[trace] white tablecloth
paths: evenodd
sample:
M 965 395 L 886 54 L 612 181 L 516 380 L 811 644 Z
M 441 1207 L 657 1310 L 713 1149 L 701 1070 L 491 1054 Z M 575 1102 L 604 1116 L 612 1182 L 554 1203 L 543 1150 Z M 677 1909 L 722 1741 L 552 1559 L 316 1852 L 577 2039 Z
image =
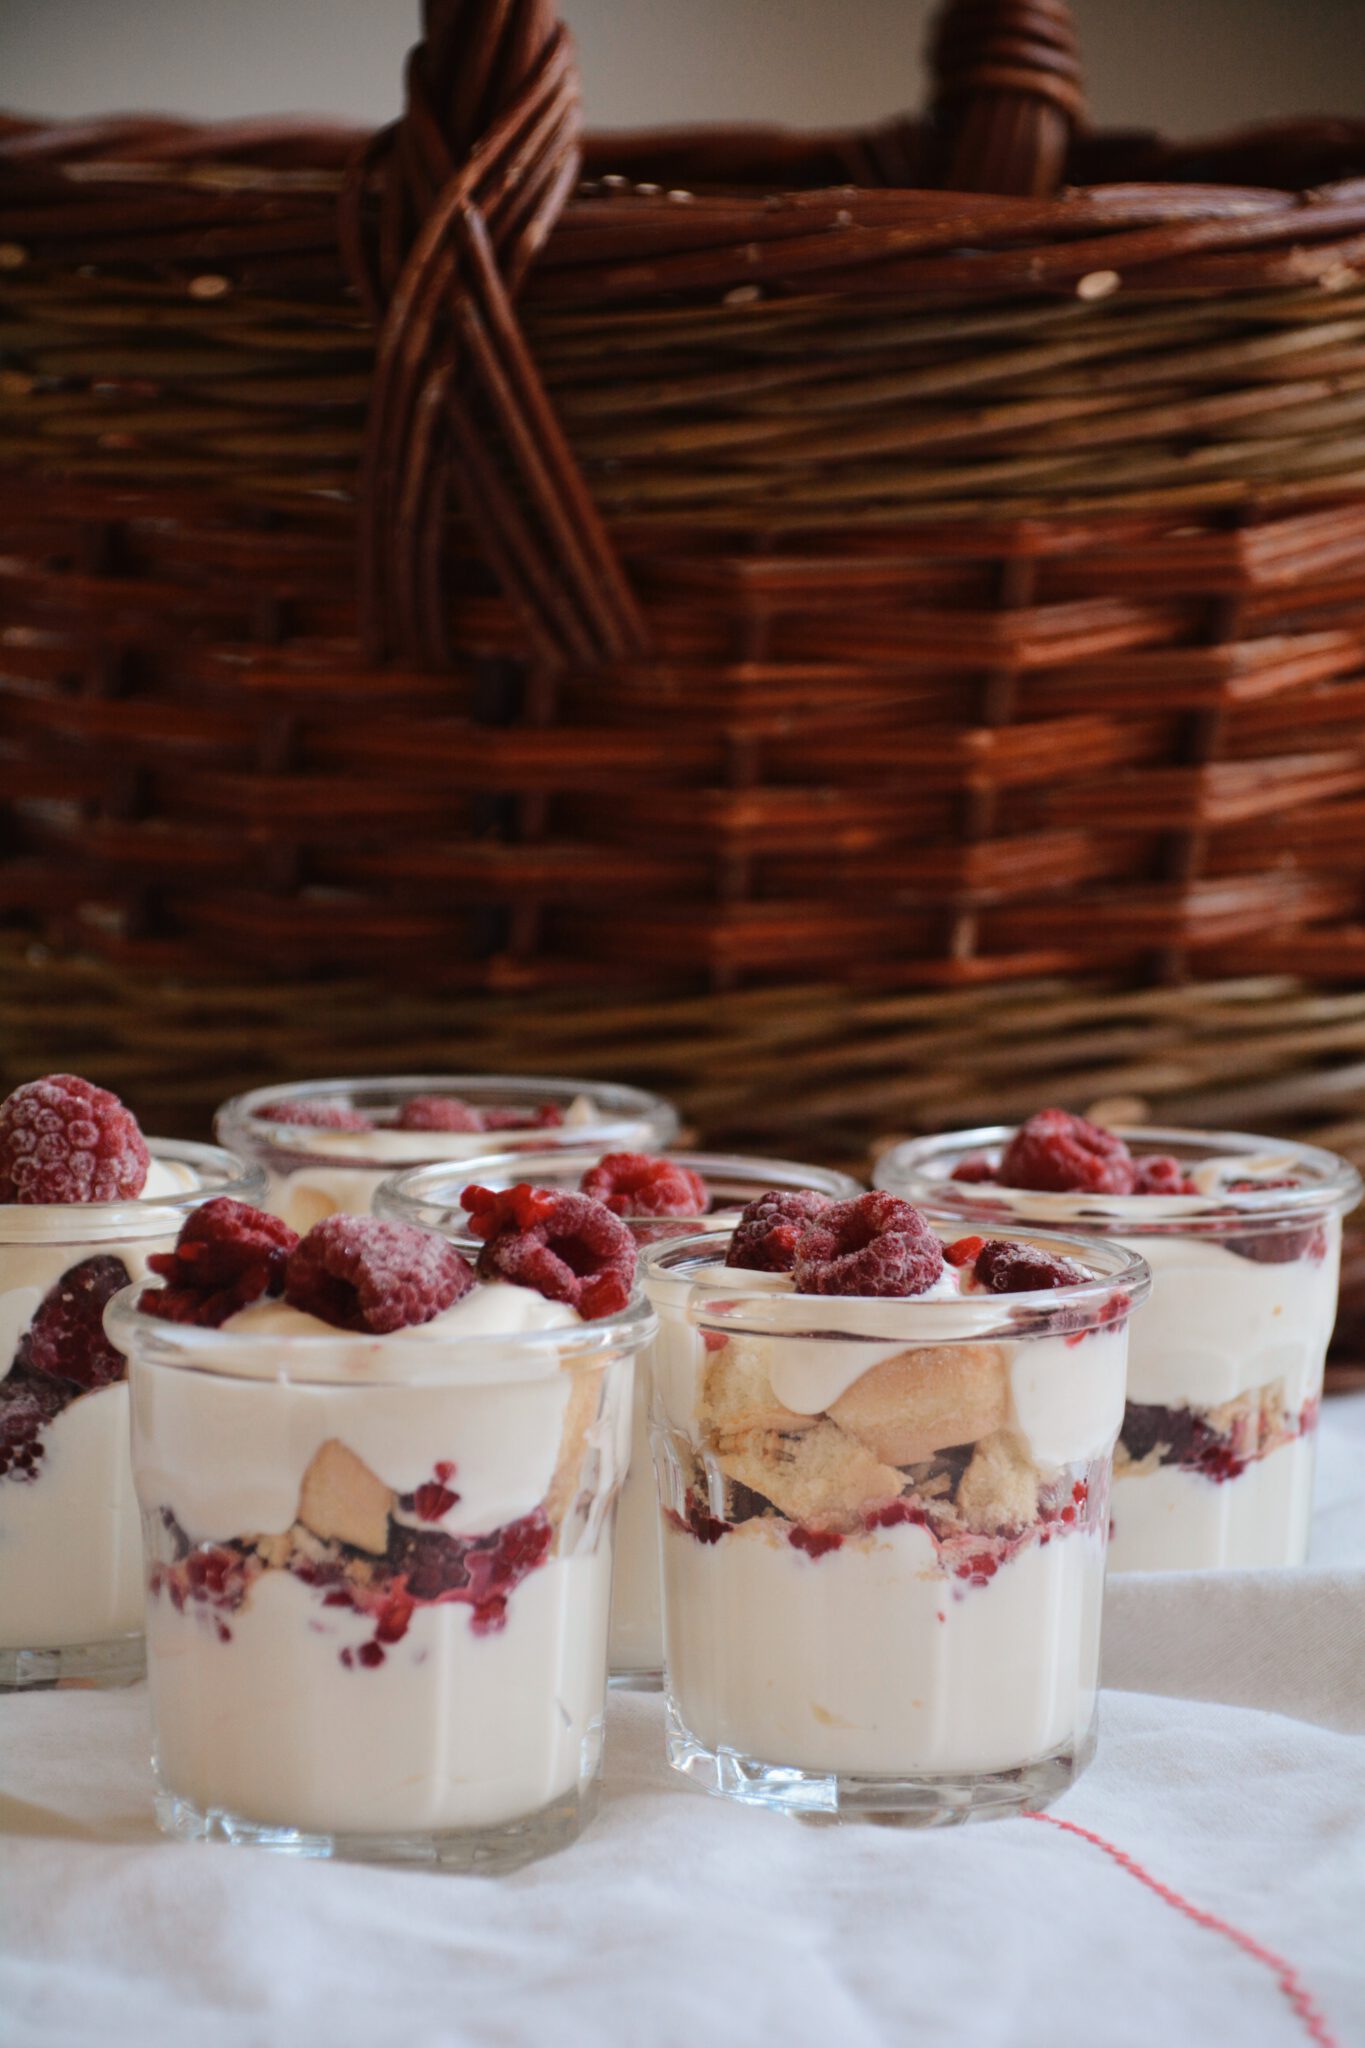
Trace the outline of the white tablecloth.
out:
M 1274 1965 L 1155 1893 L 1103 1849 L 1045 1820 L 1021 1819 L 929 1834 L 798 1822 L 713 1801 L 673 1778 L 662 1761 L 657 1699 L 612 1699 L 603 1812 L 571 1851 L 500 1881 L 334 1866 L 159 1839 L 148 1811 L 146 1692 L 38 1694 L 0 1700 L 0 2040 L 6 2048 L 182 2044 L 533 2048 L 869 2048 L 882 2043 L 947 2043 L 949 2048 L 1187 2048 L 1365 2041 L 1365 1395 L 1326 1407 L 1313 1563 L 1303 1572 L 1118 1580 L 1110 1587 L 1100 1756 L 1053 1816 L 1104 1838 L 1163 1884 L 1283 1960 L 1295 1973 L 1286 1991 Z

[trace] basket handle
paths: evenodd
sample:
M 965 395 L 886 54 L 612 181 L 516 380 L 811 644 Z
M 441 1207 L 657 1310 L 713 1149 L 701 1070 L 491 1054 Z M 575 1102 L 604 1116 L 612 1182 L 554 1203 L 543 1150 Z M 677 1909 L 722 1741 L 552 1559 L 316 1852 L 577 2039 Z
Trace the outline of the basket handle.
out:
M 1041 197 L 1051 196 L 1061 184 L 1072 133 L 1084 124 L 1086 112 L 1077 35 L 1066 0 L 947 0 L 932 32 L 929 57 L 934 80 L 933 115 L 938 182 L 950 189 Z
M 375 660 L 391 654 L 427 666 L 447 666 L 444 532 L 450 503 L 459 501 L 540 662 L 553 666 L 606 660 L 644 646 L 643 617 L 526 346 L 514 296 L 577 182 L 581 158 L 578 76 L 571 43 L 548 0 L 424 0 L 422 41 L 408 54 L 404 115 L 370 142 L 353 164 L 343 194 L 340 234 L 349 270 L 379 327 L 360 485 L 360 608 L 366 651 Z

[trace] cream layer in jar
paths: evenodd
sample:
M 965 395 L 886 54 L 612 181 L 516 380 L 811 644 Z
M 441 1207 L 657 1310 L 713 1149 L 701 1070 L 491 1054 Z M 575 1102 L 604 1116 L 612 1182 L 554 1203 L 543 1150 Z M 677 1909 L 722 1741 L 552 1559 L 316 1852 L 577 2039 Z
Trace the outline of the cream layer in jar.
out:
M 1012 1132 L 992 1128 L 897 1146 L 878 1164 L 877 1183 L 964 1227 L 987 1229 L 1000 1219 L 1101 1234 L 1140 1252 L 1153 1272 L 1152 1296 L 1131 1329 L 1126 1414 L 1115 1457 L 1109 1569 L 1121 1571 L 1267 1566 L 1301 1562 L 1307 1554 L 1316 1428 L 1325 1357 L 1336 1315 L 1342 1215 L 1359 1197 L 1359 1179 L 1347 1162 L 1311 1147 L 1239 1134 L 1144 1129 L 1119 1131 L 1137 1161 L 1156 1156 L 1176 1158 L 1192 1191 L 1178 1194 L 1055 1193 L 950 1178 L 964 1159 L 994 1169 Z
M 368 1214 L 381 1181 L 405 1168 L 474 1158 L 492 1151 L 542 1150 L 563 1144 L 650 1151 L 668 1143 L 679 1127 L 675 1110 L 659 1096 L 614 1084 L 537 1078 L 457 1075 L 306 1083 L 259 1090 L 223 1104 L 214 1122 L 218 1135 L 264 1165 L 269 1180 L 266 1206 L 301 1234 L 332 1213 Z M 469 1129 L 403 1128 L 401 1118 L 453 1101 L 468 1117 Z M 311 1119 L 336 1110 L 364 1120 L 359 1128 L 327 1128 Z M 290 1107 L 300 1110 L 299 1121 L 290 1122 Z
M 102 1345 L 101 1306 L 120 1288 L 147 1278 L 149 1257 L 172 1247 L 187 1212 L 217 1194 L 249 1197 L 261 1191 L 262 1179 L 216 1148 L 151 1140 L 147 1180 L 139 1197 L 111 1203 L 0 1206 L 0 1654 L 12 1662 L 30 1652 L 66 1653 L 54 1659 L 34 1658 L 32 1677 L 135 1676 L 140 1668 L 143 1591 L 140 1524 L 130 1465 L 128 1388 L 120 1359 L 106 1361 L 118 1377 L 84 1390 L 27 1368 L 27 1338 L 38 1319 L 57 1316 L 67 1330 L 66 1343 Z M 127 1643 L 126 1670 L 117 1673 L 118 1650 L 119 1642 Z M 17 1665 L 8 1682 L 26 1682 Z
M 628 1454 L 631 1353 L 651 1320 L 641 1305 L 595 1324 L 523 1287 L 491 1281 L 428 1322 L 379 1337 L 351 1336 L 277 1301 L 254 1304 L 217 1329 L 184 1331 L 130 1311 L 112 1319 L 131 1330 L 134 1461 L 148 1552 L 148 1651 L 163 1820 L 183 1832 L 281 1829 L 303 1838 L 428 1838 L 513 1823 L 592 1786 L 600 1750 L 615 1497 Z
M 662 1506 L 667 1678 L 674 1764 L 716 1789 L 774 1804 L 879 1805 L 886 1782 L 899 1781 L 908 1806 L 952 1812 L 1049 1796 L 1085 1765 L 1093 1735 L 1112 1447 L 1122 1416 L 1128 1313 L 1148 1284 L 1139 1259 L 1058 1239 L 1088 1277 L 1054 1293 L 984 1294 L 950 1266 L 926 1293 L 904 1300 L 797 1295 L 788 1277 L 713 1266 L 696 1239 L 646 1259 L 660 1318 L 651 1424 Z M 1003 1772 L 1015 1783 L 982 1792 L 983 1781 Z
M 661 1683 L 663 1663 L 660 1522 L 648 1433 L 648 1401 L 653 1344 L 645 1346 L 637 1362 L 631 1454 L 618 1508 L 608 1661 L 614 1684 L 652 1690 Z M 469 1230 L 459 1195 L 470 1182 L 501 1189 L 519 1182 L 573 1192 L 603 1157 L 603 1148 L 564 1144 L 548 1152 L 492 1153 L 468 1161 L 457 1171 L 438 1165 L 392 1177 L 375 1197 L 375 1213 L 459 1237 Z M 663 1156 L 704 1182 L 706 1213 L 660 1216 L 613 1205 L 642 1251 L 704 1229 L 729 1236 L 745 1203 L 768 1189 L 805 1189 L 842 1201 L 862 1192 L 858 1183 L 844 1173 L 794 1162 L 708 1153 L 671 1151 Z M 641 1283 L 649 1294 L 648 1275 L 642 1271 Z

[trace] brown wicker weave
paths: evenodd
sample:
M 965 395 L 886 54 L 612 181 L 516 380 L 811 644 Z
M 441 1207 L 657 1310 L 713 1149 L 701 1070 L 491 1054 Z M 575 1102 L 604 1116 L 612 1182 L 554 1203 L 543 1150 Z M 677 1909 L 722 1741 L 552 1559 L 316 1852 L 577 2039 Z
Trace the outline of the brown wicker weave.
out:
M 231 1080 L 325 1066 L 369 1027 L 378 1065 L 407 1064 L 443 1016 L 492 1060 L 602 1044 L 585 1063 L 679 1080 L 709 1133 L 850 1147 L 897 1124 L 1088 1092 L 1052 1003 L 1039 997 L 1058 1056 L 1008 1043 L 1020 1086 L 995 1081 L 992 982 L 1082 976 L 1097 1024 L 1126 991 L 1196 977 L 1296 977 L 1297 1003 L 1365 968 L 1365 122 L 1296 123 L 1190 147 L 1084 132 L 1075 41 L 1061 0 L 954 0 L 937 31 L 933 115 L 858 134 L 652 133 L 580 143 L 573 54 L 543 0 L 429 0 L 400 122 L 374 138 L 274 124 L 0 122 L 0 913 L 16 927 L 5 990 L 11 1071 L 62 1056 L 200 1113 Z M 1312 1048 L 1272 1023 L 1223 1049 L 1220 1086 L 1261 1088 L 1259 1121 L 1318 1128 L 1359 1112 L 1353 1065 L 1315 1064 L 1329 1103 L 1296 1078 Z M 923 1047 L 896 1019 L 919 1001 L 955 1050 L 928 1100 L 894 1077 Z M 1209 993 L 1158 996 L 1201 1102 Z M 817 1109 L 808 1065 L 785 1070 L 785 1021 L 809 1001 L 798 1032 L 822 1050 Z M 67 974 L 92 998 L 66 1009 Z

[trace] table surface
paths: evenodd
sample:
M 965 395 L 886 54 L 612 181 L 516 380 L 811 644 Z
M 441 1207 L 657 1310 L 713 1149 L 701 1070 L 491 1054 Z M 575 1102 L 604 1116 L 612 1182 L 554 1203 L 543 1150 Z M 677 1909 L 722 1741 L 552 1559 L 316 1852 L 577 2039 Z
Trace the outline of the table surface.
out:
M 1365 1394 L 1331 1401 L 1324 1413 L 1313 1559 L 1302 1571 L 1118 1579 L 1108 1593 L 1100 1754 L 1052 1814 L 930 1833 L 795 1821 L 706 1798 L 666 1769 L 658 1698 L 612 1697 L 602 1813 L 574 1849 L 501 1881 L 350 1867 L 160 1840 L 149 1813 L 146 1691 L 44 1693 L 0 1699 L 0 2036 L 8 2048 L 73 2043 L 313 2044 L 490 2044 L 490 2048 L 748 2048 L 850 2048 L 933 2039 L 960 2048 L 1035 2048 L 1070 2041 L 1106 2048 L 1365 2041 Z

